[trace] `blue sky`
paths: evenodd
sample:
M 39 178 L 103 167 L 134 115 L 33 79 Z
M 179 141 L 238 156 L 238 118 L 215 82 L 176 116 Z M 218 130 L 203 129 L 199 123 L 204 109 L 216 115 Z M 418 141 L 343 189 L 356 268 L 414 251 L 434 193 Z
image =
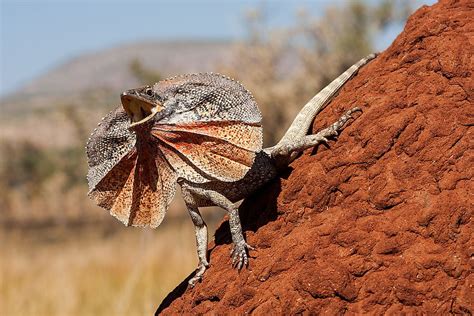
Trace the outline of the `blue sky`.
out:
M 13 91 L 33 78 L 58 65 L 76 56 L 120 44 L 148 39 L 227 39 L 243 37 L 245 31 L 243 17 L 247 10 L 264 5 L 271 15 L 268 19 L 269 24 L 277 26 L 291 25 L 294 20 L 296 11 L 301 8 L 307 8 L 313 16 L 322 11 L 325 6 L 346 0 L 282 1 L 243 0 L 221 1 L 179 1 L 107 0 L 28 0 L 1 0 L 0 18 L 0 95 Z M 401 26 L 390 31 L 386 37 L 390 42 L 400 30 Z M 419 0 L 417 6 L 423 3 L 431 4 L 435 0 Z

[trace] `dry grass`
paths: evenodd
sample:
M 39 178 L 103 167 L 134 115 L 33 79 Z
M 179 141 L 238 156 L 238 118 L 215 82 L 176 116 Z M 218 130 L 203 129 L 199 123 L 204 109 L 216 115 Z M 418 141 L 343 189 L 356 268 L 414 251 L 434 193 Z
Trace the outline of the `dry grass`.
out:
M 60 228 L 19 230 L 3 230 L 0 234 L 0 242 L 3 246 L 0 264 L 0 298 L 0 315 L 148 315 L 153 314 L 161 300 L 180 282 L 195 269 L 197 262 L 193 226 L 190 220 L 173 219 L 157 230 L 125 228 L 115 220 L 106 226 L 71 229 Z M 212 233 L 216 224 L 215 219 L 210 226 Z

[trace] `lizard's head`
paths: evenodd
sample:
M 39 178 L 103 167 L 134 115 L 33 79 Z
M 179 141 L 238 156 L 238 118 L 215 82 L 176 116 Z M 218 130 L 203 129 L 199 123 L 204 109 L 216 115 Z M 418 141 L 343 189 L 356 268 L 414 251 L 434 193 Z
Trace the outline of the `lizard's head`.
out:
M 147 86 L 138 88 L 125 91 L 121 95 L 121 101 L 124 109 L 131 118 L 131 123 L 130 128 L 146 122 L 155 116 L 159 112 L 164 108 L 162 104 L 160 96 L 156 93 L 152 86 Z

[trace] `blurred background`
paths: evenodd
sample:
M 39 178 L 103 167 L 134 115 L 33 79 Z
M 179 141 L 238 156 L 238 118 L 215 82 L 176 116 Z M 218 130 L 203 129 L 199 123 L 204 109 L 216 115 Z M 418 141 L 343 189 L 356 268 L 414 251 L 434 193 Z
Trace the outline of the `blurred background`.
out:
M 385 49 L 402 29 L 408 14 L 423 4 L 433 4 L 433 0 L 303 1 L 116 1 L 109 0 L 17 1 L 1 0 L 0 153 L 0 315 L 151 315 L 165 295 L 197 266 L 193 225 L 180 199 L 176 198 L 164 222 L 157 230 L 126 228 L 106 212 L 93 204 L 87 197 L 85 143 L 90 133 L 102 116 L 119 104 L 121 91 L 181 73 L 211 71 L 223 73 L 239 80 L 253 93 L 263 113 L 266 146 L 279 139 L 301 106 L 319 90 L 356 61 L 371 52 Z M 202 212 L 210 228 L 211 239 L 215 228 L 225 215 L 219 208 Z

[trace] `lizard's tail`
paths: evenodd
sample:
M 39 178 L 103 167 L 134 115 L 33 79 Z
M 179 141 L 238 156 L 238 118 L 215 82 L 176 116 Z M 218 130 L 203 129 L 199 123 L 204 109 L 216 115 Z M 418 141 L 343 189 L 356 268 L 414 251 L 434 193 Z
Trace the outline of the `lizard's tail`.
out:
M 282 145 L 293 142 L 296 140 L 300 139 L 306 135 L 311 124 L 316 115 L 324 108 L 339 91 L 345 83 L 357 73 L 359 69 L 377 56 L 375 52 L 358 61 L 328 85 L 310 100 L 300 111 L 287 131 L 278 144 L 272 148 L 277 148 Z

